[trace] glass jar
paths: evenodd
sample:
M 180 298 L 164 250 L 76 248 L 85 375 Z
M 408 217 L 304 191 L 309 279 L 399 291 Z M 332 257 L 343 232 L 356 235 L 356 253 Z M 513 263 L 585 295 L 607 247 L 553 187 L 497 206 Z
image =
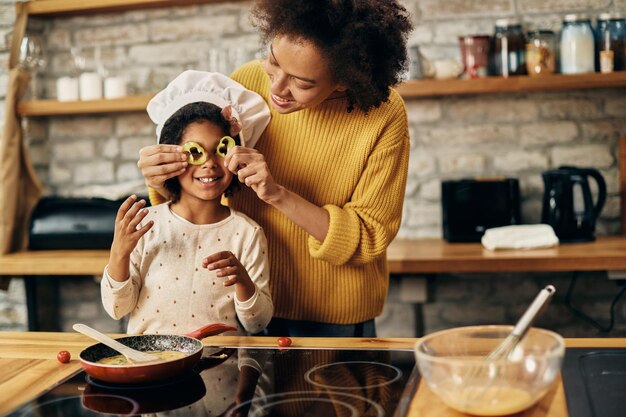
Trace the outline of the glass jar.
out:
M 595 47 L 594 35 L 590 18 L 583 15 L 570 14 L 564 17 L 563 26 L 561 33 L 560 46 L 560 65 L 561 73 L 566 74 L 588 73 L 595 71 L 594 51 Z
M 605 73 L 626 70 L 626 20 L 623 15 L 607 13 L 598 16 L 595 33 L 596 45 L 595 64 L 596 70 Z
M 408 48 L 408 56 L 409 60 L 408 71 L 408 79 L 413 80 L 418 80 L 424 78 L 422 60 L 422 55 L 419 46 L 413 45 Z
M 532 76 L 551 74 L 555 73 L 556 65 L 556 37 L 554 32 L 550 30 L 534 30 L 528 32 L 526 48 L 526 65 L 528 74 Z
M 490 75 L 507 77 L 513 75 L 522 75 L 526 74 L 525 53 L 525 38 L 521 25 L 518 20 L 510 19 L 497 19 L 495 26 L 495 31 L 491 42 L 490 69 Z
M 489 49 L 490 37 L 489 35 L 473 35 L 469 36 L 459 36 L 459 42 L 461 55 L 461 59 L 463 63 L 463 78 L 468 79 L 483 78 L 487 76 L 488 72 Z

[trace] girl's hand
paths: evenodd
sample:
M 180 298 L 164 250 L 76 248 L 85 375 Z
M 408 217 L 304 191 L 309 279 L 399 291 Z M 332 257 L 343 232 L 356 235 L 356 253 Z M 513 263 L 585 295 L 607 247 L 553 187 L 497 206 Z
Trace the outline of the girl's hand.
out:
M 144 199 L 137 201 L 137 196 L 133 195 L 125 200 L 119 208 L 116 216 L 114 236 L 111 251 L 111 259 L 117 259 L 128 258 L 136 246 L 140 238 L 153 226 L 154 222 L 152 220 L 139 228 L 137 227 L 148 213 L 148 210 L 144 208 L 146 204 Z
M 272 176 L 264 157 L 258 150 L 245 147 L 237 146 L 229 150 L 224 160 L 224 164 L 228 170 L 238 176 L 240 182 L 253 189 L 259 198 L 265 202 L 271 204 L 279 198 L 282 190 L 282 187 L 276 183 Z
M 228 251 L 223 251 L 212 254 L 203 259 L 202 266 L 207 269 L 216 271 L 216 276 L 225 278 L 223 285 L 227 287 L 229 286 L 236 285 L 236 292 L 238 300 L 245 301 L 254 295 L 255 287 L 247 271 L 232 252 Z
M 139 152 L 140 157 L 137 165 L 140 169 L 146 181 L 146 185 L 156 190 L 160 190 L 163 186 L 166 180 L 177 176 L 183 173 L 188 165 L 187 160 L 187 155 L 182 152 L 182 147 L 175 145 L 156 144 L 144 147 Z

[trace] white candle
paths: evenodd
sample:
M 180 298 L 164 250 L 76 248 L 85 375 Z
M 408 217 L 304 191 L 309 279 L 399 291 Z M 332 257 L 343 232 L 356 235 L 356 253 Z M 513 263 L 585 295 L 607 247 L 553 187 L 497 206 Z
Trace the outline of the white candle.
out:
M 109 77 L 105 79 L 104 86 L 104 94 L 105 98 L 110 99 L 124 97 L 127 95 L 126 80 L 122 77 L 118 76 L 116 77 Z
M 57 80 L 56 84 L 57 94 L 57 99 L 60 101 L 73 101 L 78 100 L 79 96 L 79 83 L 77 78 L 69 77 L 62 77 Z
M 79 78 L 80 90 L 80 100 L 94 100 L 102 98 L 102 80 L 99 74 L 92 72 L 87 73 L 82 73 Z

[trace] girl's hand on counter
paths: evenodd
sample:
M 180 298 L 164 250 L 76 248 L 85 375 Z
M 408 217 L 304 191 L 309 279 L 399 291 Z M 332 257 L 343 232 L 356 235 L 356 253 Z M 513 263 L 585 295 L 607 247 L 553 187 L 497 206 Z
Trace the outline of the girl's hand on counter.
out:
M 166 180 L 177 176 L 183 173 L 188 165 L 187 159 L 187 155 L 182 151 L 182 147 L 175 145 L 157 144 L 143 147 L 139 153 L 140 156 L 137 164 L 146 180 L 146 185 L 156 190 L 162 189 Z

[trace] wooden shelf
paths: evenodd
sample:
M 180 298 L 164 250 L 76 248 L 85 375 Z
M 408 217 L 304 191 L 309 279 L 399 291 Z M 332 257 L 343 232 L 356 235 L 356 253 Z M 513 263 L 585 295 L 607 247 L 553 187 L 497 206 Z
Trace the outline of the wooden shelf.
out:
M 500 77 L 490 77 L 479 79 L 465 80 L 461 79 L 443 80 L 408 80 L 397 87 L 398 92 L 405 98 L 430 97 L 460 95 L 498 93 L 515 93 L 539 91 L 550 91 L 584 89 L 626 87 L 626 71 L 604 74 L 596 73 L 568 75 L 558 74 L 537 77 L 525 76 L 518 76 L 506 78 Z
M 480 243 L 449 243 L 440 239 L 396 239 L 390 246 L 388 252 L 388 261 L 390 272 L 395 274 L 492 272 L 535 272 L 609 270 L 626 270 L 626 236 L 599 237 L 595 242 L 572 244 L 564 244 L 548 249 L 493 251 L 485 250 Z M 33 251 L 14 253 L 0 256 L 0 275 L 101 275 L 109 256 L 109 250 L 55 250 L 51 251 Z
M 564 75 L 557 74 L 543 77 L 531 77 L 525 76 L 505 78 L 495 77 L 472 80 L 412 80 L 399 85 L 397 89 L 403 97 L 410 98 L 513 92 L 547 91 L 581 89 L 626 87 L 626 71 L 607 74 L 592 73 L 594 74 Z M 110 100 L 60 102 L 56 100 L 44 100 L 26 101 L 18 103 L 18 113 L 22 116 L 49 116 L 145 111 L 148 102 L 155 94 L 147 94 Z
M 18 103 L 18 113 L 22 116 L 55 116 L 104 113 L 126 112 L 139 111 L 145 111 L 148 102 L 155 94 L 145 94 L 147 95 L 131 96 L 115 99 L 107 99 L 84 101 L 74 101 L 62 102 L 55 100 L 43 100 L 25 101 Z
M 197 4 L 222 3 L 226 2 L 243 1 L 245 0 L 36 0 L 16 4 L 16 7 L 25 7 L 28 14 L 32 16 L 43 17 L 49 17 L 79 15 L 102 13 L 123 12 L 123 11 L 156 8 L 185 6 Z
M 101 275 L 105 266 L 108 262 L 109 254 L 108 250 L 44 250 L 40 251 L 26 251 L 0 255 L 0 275 L 34 275 Z

